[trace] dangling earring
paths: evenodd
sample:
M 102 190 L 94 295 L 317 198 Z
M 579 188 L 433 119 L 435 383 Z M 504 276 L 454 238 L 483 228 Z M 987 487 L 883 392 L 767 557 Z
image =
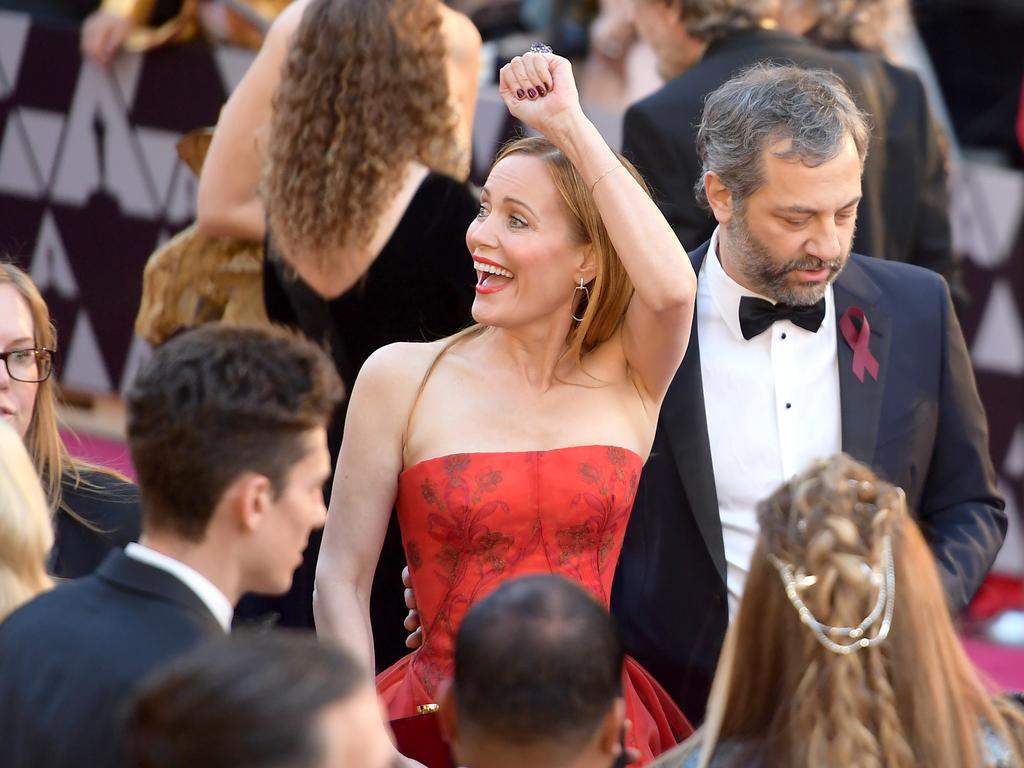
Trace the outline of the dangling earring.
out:
M 590 297 L 589 290 L 584 283 L 584 279 L 581 275 L 579 279 L 579 285 L 574 289 L 573 300 L 575 301 L 576 293 L 582 291 L 584 294 L 583 302 L 589 303 Z M 577 322 L 583 322 L 583 317 L 576 317 L 574 313 L 571 318 Z

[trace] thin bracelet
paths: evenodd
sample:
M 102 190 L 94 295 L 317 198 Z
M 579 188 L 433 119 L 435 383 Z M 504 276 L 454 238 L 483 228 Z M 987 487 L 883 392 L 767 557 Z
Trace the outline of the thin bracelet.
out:
M 590 189 L 592 197 L 596 187 L 598 183 L 611 173 L 616 170 L 625 167 L 620 163 L 615 166 L 601 174 L 593 183 Z

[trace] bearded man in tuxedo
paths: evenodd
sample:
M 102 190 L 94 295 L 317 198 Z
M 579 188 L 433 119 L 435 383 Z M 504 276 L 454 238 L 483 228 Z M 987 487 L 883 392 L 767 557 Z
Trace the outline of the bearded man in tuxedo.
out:
M 675 697 L 693 723 L 701 720 L 727 624 L 740 599 L 757 534 L 755 504 L 816 459 L 845 451 L 903 489 L 935 556 L 952 612 L 963 609 L 983 580 L 1004 538 L 1007 523 L 987 447 L 987 427 L 964 339 L 943 277 L 923 268 L 851 253 L 869 134 L 867 123 L 840 79 L 831 72 L 758 64 L 709 94 L 696 137 L 702 170 L 697 195 L 718 223 L 709 240 L 689 254 L 698 275 L 696 313 L 687 354 L 666 396 L 650 458 L 645 467 L 616 577 L 611 608 L 622 624 L 626 649 Z

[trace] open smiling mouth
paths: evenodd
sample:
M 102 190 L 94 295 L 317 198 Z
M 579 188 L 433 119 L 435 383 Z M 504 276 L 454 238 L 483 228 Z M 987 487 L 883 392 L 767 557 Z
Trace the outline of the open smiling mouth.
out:
M 477 294 L 493 294 L 505 288 L 515 277 L 512 272 L 496 264 L 478 260 L 474 260 L 474 268 L 477 272 L 478 280 L 476 287 Z

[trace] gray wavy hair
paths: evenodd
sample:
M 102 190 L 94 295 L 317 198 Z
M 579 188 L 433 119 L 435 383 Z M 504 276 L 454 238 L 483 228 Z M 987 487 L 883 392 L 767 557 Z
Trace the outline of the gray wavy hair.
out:
M 870 130 L 866 115 L 859 110 L 840 78 L 831 72 L 758 63 L 730 80 L 708 95 L 697 135 L 697 149 L 703 170 L 694 188 L 699 202 L 710 210 L 702 179 L 709 172 L 714 172 L 732 194 L 733 204 L 740 211 L 744 201 L 763 184 L 762 151 L 770 144 L 789 138 L 791 142 L 789 149 L 775 155 L 783 159 L 799 159 L 805 166 L 816 167 L 837 156 L 847 136 L 852 137 L 862 164 L 867 154 Z
M 774 20 L 778 12 L 780 0 L 682 0 L 680 10 L 687 32 L 697 39 L 706 40 L 727 36 L 735 32 L 759 27 L 768 20 Z

